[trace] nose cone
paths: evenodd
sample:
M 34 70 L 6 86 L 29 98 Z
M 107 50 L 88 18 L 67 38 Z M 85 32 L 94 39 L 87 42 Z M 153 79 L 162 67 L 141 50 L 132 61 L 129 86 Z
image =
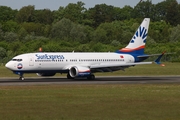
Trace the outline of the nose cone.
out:
M 9 69 L 13 68 L 12 67 L 10 62 L 9 62 L 7 63 L 6 63 L 5 67 Z

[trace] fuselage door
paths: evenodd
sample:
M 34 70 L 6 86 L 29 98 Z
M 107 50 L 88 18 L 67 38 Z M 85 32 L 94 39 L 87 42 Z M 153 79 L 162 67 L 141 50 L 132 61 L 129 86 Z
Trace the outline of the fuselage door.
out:
M 34 66 L 34 60 L 32 56 L 29 56 L 29 66 Z

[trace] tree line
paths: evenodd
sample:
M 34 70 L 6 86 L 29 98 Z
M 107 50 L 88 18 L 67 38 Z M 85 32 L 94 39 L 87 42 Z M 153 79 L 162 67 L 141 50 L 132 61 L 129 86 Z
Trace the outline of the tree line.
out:
M 25 6 L 18 10 L 17 9 L 13 9 L 7 6 L 0 6 L 0 62 L 6 62 L 14 56 L 18 54 L 29 52 L 33 52 L 38 51 L 39 47 L 43 47 L 43 51 L 59 52 L 64 51 L 80 51 L 82 52 L 99 51 L 105 52 L 110 51 L 114 51 L 125 46 L 129 42 L 133 35 L 135 31 L 145 17 L 151 18 L 150 28 L 148 33 L 146 53 L 150 54 L 153 53 L 160 53 L 163 51 L 174 53 L 175 52 L 176 54 L 170 57 L 166 57 L 166 60 L 171 61 L 179 61 L 180 57 L 178 53 L 180 53 L 180 47 L 179 49 L 180 41 L 180 4 L 175 0 L 166 0 L 156 4 L 152 4 L 151 0 L 139 2 L 135 7 L 127 6 L 127 5 L 122 8 L 104 4 L 98 4 L 91 8 L 85 8 L 85 3 L 80 1 L 76 3 L 70 3 L 64 7 L 60 6 L 58 10 L 43 9 L 39 10 L 35 9 L 34 5 Z

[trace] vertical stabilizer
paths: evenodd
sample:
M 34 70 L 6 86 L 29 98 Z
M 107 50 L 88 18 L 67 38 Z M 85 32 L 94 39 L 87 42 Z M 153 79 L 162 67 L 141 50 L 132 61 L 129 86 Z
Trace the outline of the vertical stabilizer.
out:
M 121 49 L 116 52 L 121 53 L 137 54 L 144 54 L 144 50 L 146 42 L 148 31 L 150 20 L 150 18 L 145 18 L 137 30 L 129 43 L 126 47 Z

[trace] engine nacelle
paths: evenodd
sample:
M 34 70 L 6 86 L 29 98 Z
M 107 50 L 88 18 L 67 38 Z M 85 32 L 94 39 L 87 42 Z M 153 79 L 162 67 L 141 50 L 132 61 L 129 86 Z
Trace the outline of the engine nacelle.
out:
M 57 73 L 35 73 L 39 76 L 53 76 Z
M 69 74 L 72 78 L 77 77 L 86 77 L 90 75 L 91 73 L 90 68 L 86 67 L 78 66 L 74 66 L 69 69 Z

